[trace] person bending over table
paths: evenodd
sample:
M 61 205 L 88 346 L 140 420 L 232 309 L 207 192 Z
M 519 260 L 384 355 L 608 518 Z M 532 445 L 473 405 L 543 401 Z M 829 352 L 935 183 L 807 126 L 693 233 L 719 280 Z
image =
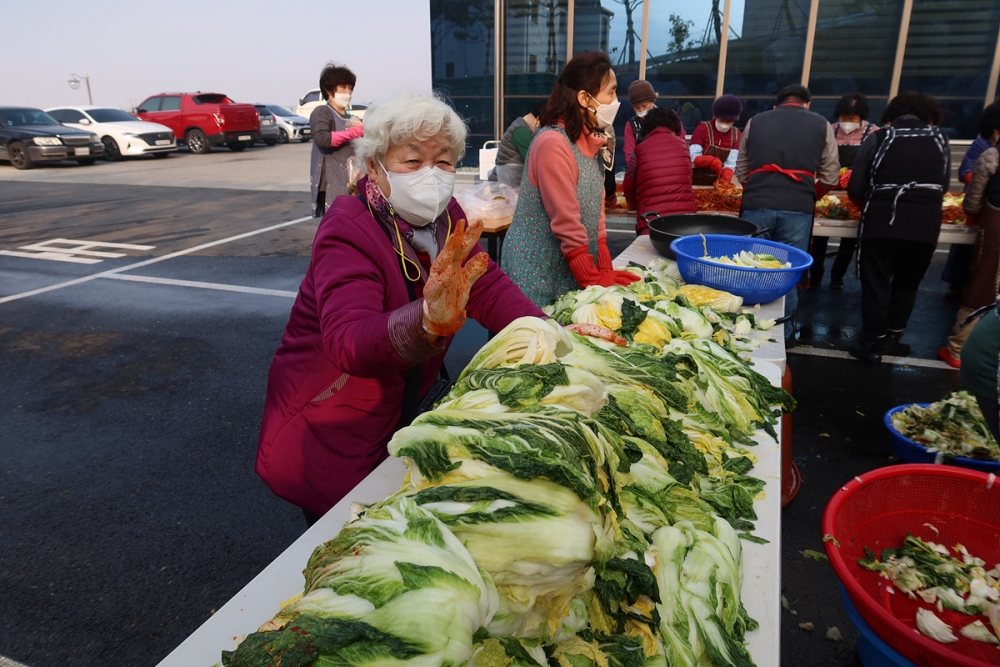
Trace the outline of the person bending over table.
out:
M 654 212 L 660 215 L 689 214 L 698 212 L 692 185 L 692 167 L 680 120 L 672 110 L 653 107 L 643 119 L 642 130 L 646 139 L 635 148 L 634 164 L 629 167 L 624 180 L 623 189 L 629 208 L 637 210 L 638 216 L 636 227 L 637 235 L 649 234 L 648 224 L 643 215 Z
M 499 331 L 519 316 L 545 316 L 487 256 L 478 244 L 482 223 L 465 224 L 465 214 L 452 197 L 457 163 L 464 153 L 467 126 L 447 104 L 431 96 L 409 95 L 378 101 L 365 112 L 366 135 L 357 141 L 357 156 L 367 176 L 359 180 L 359 195 L 335 198 L 316 232 L 310 263 L 270 370 L 255 471 L 277 495 L 301 508 L 310 524 L 347 494 L 387 456 L 386 445 L 394 432 L 418 414 L 420 404 L 433 399 L 447 349 L 468 314 L 491 331 Z
M 526 115 L 516 118 L 507 129 L 499 143 L 495 166 L 489 175 L 489 180 L 503 183 L 513 188 L 519 188 L 521 183 L 524 161 L 530 144 L 538 127 L 538 119 L 544 106 L 544 102 L 537 102 Z
M 882 117 L 882 128 L 870 135 L 861 146 L 848 184 L 847 195 L 863 209 L 858 234 L 860 246 L 858 261 L 862 288 L 862 329 L 860 342 L 848 352 L 858 360 L 879 364 L 882 355 L 907 356 L 911 346 L 900 342 L 914 306 L 919 285 L 930 265 L 941 229 L 942 200 L 950 179 L 950 152 L 947 138 L 934 123 L 938 112 L 937 103 L 931 98 L 918 92 L 905 92 L 890 100 Z
M 758 225 L 766 232 L 765 237 L 808 252 L 816 200 L 838 184 L 839 168 L 837 146 L 832 127 L 823 117 L 808 110 L 811 98 L 808 89 L 800 85 L 791 85 L 782 89 L 777 96 L 777 107 L 753 117 L 746 125 L 739 151 L 735 175 L 744 186 L 740 216 Z M 794 317 L 798 301 L 797 290 L 793 289 L 785 297 L 785 315 Z M 784 328 L 786 346 L 796 345 L 794 320 Z
M 576 55 L 565 67 L 555 85 L 541 117 L 541 128 L 529 147 L 526 170 L 527 181 L 523 180 L 511 227 L 506 237 L 502 264 L 507 274 L 536 305 L 544 306 L 565 292 L 597 284 L 605 286 L 627 285 L 639 278 L 633 273 L 614 270 L 607 245 L 603 199 L 604 173 L 612 167 L 612 155 L 606 144 L 613 135 L 613 123 L 619 104 L 616 94 L 617 80 L 608 55 L 599 52 Z

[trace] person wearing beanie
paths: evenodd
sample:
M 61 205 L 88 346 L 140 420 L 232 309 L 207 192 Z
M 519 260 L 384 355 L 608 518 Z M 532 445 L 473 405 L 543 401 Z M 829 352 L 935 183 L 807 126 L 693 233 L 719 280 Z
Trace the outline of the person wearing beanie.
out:
M 634 154 L 636 146 L 644 137 L 642 130 L 642 120 L 650 109 L 654 108 L 657 95 L 652 85 L 648 81 L 640 79 L 629 84 L 628 95 L 629 101 L 635 113 L 626 124 L 624 139 L 624 152 L 626 159 L 626 168 L 632 167 L 635 161 Z
M 737 96 L 730 94 L 725 94 L 716 99 L 712 107 L 713 119 L 699 124 L 693 133 L 689 149 L 693 167 L 693 181 L 695 185 L 712 185 L 718 180 L 731 181 L 735 169 L 741 137 L 741 133 L 734 126 L 735 121 L 739 119 L 743 110 L 743 104 Z
M 756 224 L 766 232 L 764 237 L 808 252 L 816 201 L 839 184 L 839 166 L 838 148 L 833 129 L 824 117 L 809 110 L 811 95 L 806 87 L 796 84 L 784 87 L 777 95 L 775 108 L 755 116 L 747 123 L 742 134 L 734 176 L 744 185 L 740 216 Z M 794 316 L 799 298 L 794 288 L 785 297 L 785 316 Z M 796 345 L 794 320 L 785 326 L 786 348 Z

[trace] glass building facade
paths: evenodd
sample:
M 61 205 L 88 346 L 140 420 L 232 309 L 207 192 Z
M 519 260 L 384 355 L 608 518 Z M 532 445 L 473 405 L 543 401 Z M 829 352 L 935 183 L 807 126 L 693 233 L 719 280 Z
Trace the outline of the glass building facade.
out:
M 433 88 L 452 103 L 471 128 L 465 166 L 478 165 L 478 150 L 485 141 L 498 139 L 515 118 L 526 113 L 537 101 L 546 99 L 569 56 L 596 50 L 607 52 L 614 63 L 622 106 L 615 124 L 619 137 L 632 113 L 627 97 L 628 84 L 640 77 L 651 82 L 659 95 L 658 105 L 676 109 L 689 133 L 702 120 L 710 119 L 713 99 L 724 92 L 739 95 L 746 106 L 740 125 L 753 115 L 770 107 L 779 89 L 794 82 L 807 85 L 813 95 L 812 109 L 830 118 L 838 97 L 858 90 L 869 97 L 872 121 L 877 123 L 888 100 L 899 91 L 917 90 L 936 97 L 942 109 L 941 125 L 952 140 L 974 140 L 980 111 L 996 98 L 1000 73 L 1000 0 L 430 0 Z

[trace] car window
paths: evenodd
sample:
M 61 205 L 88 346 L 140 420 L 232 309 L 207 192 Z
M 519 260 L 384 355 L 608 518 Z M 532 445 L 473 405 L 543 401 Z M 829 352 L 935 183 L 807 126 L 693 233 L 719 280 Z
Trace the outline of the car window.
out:
M 180 96 L 163 96 L 160 108 L 161 111 L 171 111 L 180 110 L 180 104 L 181 100 Z
M 148 99 L 138 107 L 137 112 L 141 113 L 150 112 L 154 112 L 159 110 L 162 97 L 157 96 Z
M 94 109 L 87 111 L 94 121 L 98 123 L 121 122 L 127 122 L 136 120 L 133 116 L 122 110 L 114 108 L 103 108 L 99 109 Z
M 273 115 L 266 105 L 254 105 L 260 116 L 268 116 Z
M 84 114 L 77 110 L 71 109 L 61 110 L 61 117 L 55 118 L 63 123 L 78 123 L 85 118 Z
M 279 105 L 267 105 L 268 109 L 277 116 L 288 117 L 295 115 L 291 111 L 286 108 Z
M 65 114 L 65 110 L 52 110 L 47 112 L 49 116 L 60 122 L 66 122 L 64 114 Z
M 0 110 L 0 124 L 6 127 L 33 125 L 59 125 L 59 122 L 41 110 L 26 108 L 20 108 L 16 109 L 8 109 Z
M 320 91 L 311 91 L 302 99 L 302 104 L 319 101 L 320 99 Z
M 233 103 L 225 95 L 219 94 L 202 94 L 194 97 L 194 102 L 197 104 L 220 104 Z

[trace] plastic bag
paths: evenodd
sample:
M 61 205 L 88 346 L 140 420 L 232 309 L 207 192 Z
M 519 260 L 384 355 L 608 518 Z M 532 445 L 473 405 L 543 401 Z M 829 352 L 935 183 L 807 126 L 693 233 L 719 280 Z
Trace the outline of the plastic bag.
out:
M 351 195 L 359 193 L 359 190 L 357 185 L 359 181 L 364 174 L 361 170 L 358 162 L 355 156 L 353 155 L 347 159 L 346 168 L 348 175 L 348 189 Z
M 495 182 L 484 182 L 477 186 L 459 191 L 454 196 L 470 221 L 500 219 L 512 217 L 517 204 L 517 191 L 506 184 Z

